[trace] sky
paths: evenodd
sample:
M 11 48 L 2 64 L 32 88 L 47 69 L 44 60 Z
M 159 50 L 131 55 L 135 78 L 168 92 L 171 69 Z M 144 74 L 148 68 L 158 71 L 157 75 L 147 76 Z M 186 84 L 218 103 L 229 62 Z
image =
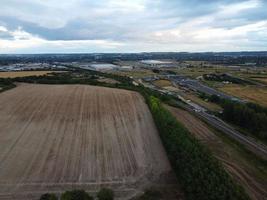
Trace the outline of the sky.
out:
M 0 0 L 0 54 L 20 53 L 108 53 L 153 52 L 172 52 L 237 51 L 267 51 L 267 0 Z

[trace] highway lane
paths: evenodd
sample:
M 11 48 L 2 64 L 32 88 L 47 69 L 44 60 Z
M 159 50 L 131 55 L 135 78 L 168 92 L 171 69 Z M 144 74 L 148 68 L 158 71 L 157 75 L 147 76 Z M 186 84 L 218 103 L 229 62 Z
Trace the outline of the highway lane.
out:
M 232 138 L 236 140 L 247 147 L 250 150 L 256 154 L 267 160 L 267 147 L 263 144 L 258 142 L 254 139 L 250 137 L 246 136 L 239 132 L 230 125 L 225 122 L 219 118 L 204 111 L 197 111 L 192 108 L 188 106 L 183 105 L 183 108 L 192 113 L 193 113 L 198 116 L 204 120 L 213 127 L 222 132 L 226 134 Z M 178 104 L 181 105 L 181 103 Z
M 220 98 L 232 100 L 241 102 L 245 102 L 242 100 L 237 98 L 226 94 L 213 88 L 206 85 L 197 80 L 194 80 L 184 76 L 180 75 L 165 75 L 165 78 L 169 79 L 172 83 L 180 85 L 188 88 L 194 91 L 196 91 L 210 95 L 215 95 L 220 97 Z
M 206 112 L 205 109 L 199 109 L 199 105 L 196 107 L 185 99 L 184 99 L 179 95 L 173 92 L 166 92 L 170 95 L 181 100 L 182 101 L 176 101 L 177 104 L 182 107 L 186 110 L 201 118 L 201 119 L 205 121 L 213 127 L 244 145 L 247 149 L 253 152 L 257 155 L 258 155 L 264 159 L 267 160 L 267 147 L 263 144 L 258 142 L 253 138 L 246 136 L 238 131 L 230 125 L 219 118 Z M 144 86 L 157 91 L 163 94 L 162 90 L 161 90 L 156 87 L 152 86 L 144 85 Z

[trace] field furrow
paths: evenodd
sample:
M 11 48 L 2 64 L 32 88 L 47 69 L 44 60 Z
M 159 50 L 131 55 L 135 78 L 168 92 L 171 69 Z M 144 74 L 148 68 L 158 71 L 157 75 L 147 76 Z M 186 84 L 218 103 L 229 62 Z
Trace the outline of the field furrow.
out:
M 168 174 L 171 170 L 169 163 L 157 132 L 149 110 L 142 97 L 137 93 L 123 90 L 89 86 L 73 85 L 50 85 L 23 84 L 11 90 L 1 93 L 0 100 L 0 197 L 11 197 L 16 199 L 20 194 L 33 192 L 38 194 L 46 191 L 62 191 L 74 188 L 81 188 L 89 191 L 98 189 L 101 185 L 123 189 L 131 187 L 142 187 L 149 184 L 158 179 L 164 174 Z

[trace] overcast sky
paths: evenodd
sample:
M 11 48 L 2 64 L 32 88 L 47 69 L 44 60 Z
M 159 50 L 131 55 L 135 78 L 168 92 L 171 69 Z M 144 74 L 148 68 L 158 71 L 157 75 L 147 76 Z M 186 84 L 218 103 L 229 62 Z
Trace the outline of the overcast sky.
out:
M 192 52 L 207 51 L 222 51 L 267 50 L 267 0 L 0 0 L 0 53 L 82 53 L 105 52 L 139 52 L 188 51 Z

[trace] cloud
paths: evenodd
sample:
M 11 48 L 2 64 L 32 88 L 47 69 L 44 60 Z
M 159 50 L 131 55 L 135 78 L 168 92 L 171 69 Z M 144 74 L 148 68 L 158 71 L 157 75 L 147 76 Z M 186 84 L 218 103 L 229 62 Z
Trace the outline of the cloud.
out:
M 78 52 L 82 50 L 86 51 L 86 50 L 94 48 L 103 49 L 103 50 L 107 49 L 111 49 L 119 47 L 124 45 L 122 43 L 105 40 L 66 40 L 68 41 L 62 40 L 57 40 L 51 41 L 38 37 L 40 36 L 33 35 L 25 31 L 20 27 L 13 31 L 11 31 L 0 25 L 0 35 L 2 31 L 6 33 L 13 39 L 0 39 L 0 52 L 12 53 L 13 52 L 20 52 L 21 50 L 40 49 L 39 52 L 47 53 L 45 51 L 58 52 L 61 50 L 59 49 L 64 49 L 73 52 Z
M 218 9 L 221 9 L 219 13 L 217 14 L 220 16 L 227 16 L 232 15 L 230 16 L 236 15 L 243 11 L 250 9 L 256 8 L 260 6 L 261 5 L 261 1 L 257 0 L 248 0 L 250 1 L 245 1 L 240 3 L 236 3 L 228 5 L 223 5 Z
M 257 8 L 261 5 L 261 1 L 248 1 L 225 5 L 227 6 L 219 6 L 217 11 L 203 16 L 193 18 L 180 24 L 175 28 L 154 32 L 146 36 L 147 39 L 152 38 L 151 42 L 164 43 L 165 45 L 172 44 L 177 44 L 177 49 L 187 50 L 191 48 L 197 51 L 218 51 L 222 50 L 225 51 L 233 49 L 238 51 L 238 45 L 242 51 L 244 46 L 251 50 L 257 50 L 257 45 L 259 45 L 258 50 L 266 50 L 257 41 L 261 41 L 267 31 L 267 20 L 255 21 L 249 21 L 248 19 L 244 25 L 241 19 L 233 19 L 233 17 L 246 10 Z M 232 25 L 230 26 L 218 26 L 218 22 L 223 19 Z
M 2 26 L 0 26 L 0 32 L 7 32 L 8 31 L 6 27 Z
M 128 52 L 151 51 L 201 51 L 242 50 L 267 50 L 266 38 L 267 2 L 263 0 L 202 0 L 201 3 L 197 0 L 97 0 L 70 0 L 66 1 L 42 0 L 1 0 L 0 13 L 0 53 L 11 52 L 47 52 Z

